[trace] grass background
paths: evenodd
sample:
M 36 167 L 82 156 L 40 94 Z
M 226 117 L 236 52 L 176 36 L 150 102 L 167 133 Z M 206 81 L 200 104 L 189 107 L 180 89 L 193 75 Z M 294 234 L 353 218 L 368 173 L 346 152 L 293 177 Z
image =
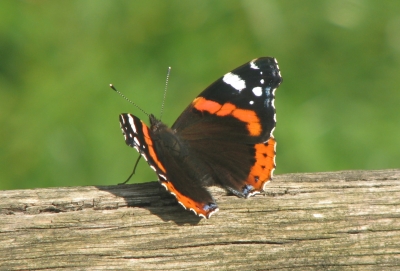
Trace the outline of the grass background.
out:
M 339 0 L 269 1 L 245 0 L 199 1 L 167 1 L 161 0 L 139 1 L 116 0 L 26 1 L 5 0 L 0 3 L 0 189 L 32 188 L 36 187 L 117 184 L 128 176 L 137 157 L 136 151 L 126 146 L 119 127 L 118 113 L 130 112 L 145 120 L 146 116 L 109 89 L 108 84 L 112 83 L 146 111 L 159 115 L 162 100 L 167 66 L 173 66 L 162 120 L 170 125 L 200 91 L 228 71 L 256 57 L 273 56 L 278 59 L 284 81 L 276 93 L 277 127 L 275 134 L 277 141 L 277 174 L 296 172 L 309 172 L 351 169 L 379 169 L 399 167 L 400 155 L 399 141 L 400 135 L 400 1 Z M 133 181 L 156 181 L 156 175 L 142 160 Z

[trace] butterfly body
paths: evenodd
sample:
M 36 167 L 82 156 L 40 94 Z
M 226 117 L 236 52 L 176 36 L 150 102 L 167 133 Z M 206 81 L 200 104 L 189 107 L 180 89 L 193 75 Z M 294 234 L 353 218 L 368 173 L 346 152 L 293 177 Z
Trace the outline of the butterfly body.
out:
M 276 122 L 274 100 L 274 92 L 282 81 L 278 65 L 274 58 L 266 57 L 253 60 L 226 74 L 200 93 L 184 111 L 170 128 L 150 114 L 150 128 L 134 115 L 125 113 L 120 115 L 120 124 L 127 144 L 137 150 L 145 159 L 153 170 L 157 173 L 160 183 L 175 196 L 181 205 L 202 217 L 208 218 L 218 210 L 218 206 L 206 187 L 210 185 L 221 185 L 237 196 L 247 198 L 262 191 L 266 183 L 272 178 L 272 174 L 275 167 L 275 149 L 276 143 L 272 133 Z

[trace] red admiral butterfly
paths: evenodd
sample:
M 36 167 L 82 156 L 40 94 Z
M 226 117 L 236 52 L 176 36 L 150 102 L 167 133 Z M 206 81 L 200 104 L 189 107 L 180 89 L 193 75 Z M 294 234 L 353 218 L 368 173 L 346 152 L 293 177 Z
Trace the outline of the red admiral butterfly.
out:
M 185 208 L 202 217 L 207 218 L 219 210 L 216 202 L 205 187 L 210 185 L 217 184 L 221 185 L 234 194 L 240 197 L 247 198 L 263 191 L 265 185 L 272 177 L 275 166 L 276 143 L 273 134 L 276 122 L 276 118 L 274 102 L 275 92 L 282 80 L 276 58 L 262 57 L 251 61 L 226 74 L 208 87 L 187 107 L 170 128 L 150 114 L 150 128 L 137 117 L 126 113 L 119 115 L 121 128 L 127 144 L 137 150 L 157 174 L 160 182 L 178 201 Z

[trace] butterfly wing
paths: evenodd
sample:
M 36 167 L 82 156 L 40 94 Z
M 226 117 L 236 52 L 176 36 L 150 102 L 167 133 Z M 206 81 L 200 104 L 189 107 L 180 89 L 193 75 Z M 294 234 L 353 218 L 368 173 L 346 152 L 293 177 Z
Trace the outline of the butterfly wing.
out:
M 271 179 L 275 165 L 275 148 L 276 144 L 273 134 L 276 122 L 274 101 L 275 97 L 275 91 L 282 81 L 277 60 L 269 57 L 263 57 L 251 61 L 226 74 L 208 87 L 190 104 L 176 121 L 172 127 L 188 146 L 189 158 L 197 160 L 189 163 L 199 164 L 201 174 L 199 179 L 205 184 L 219 183 L 235 194 L 242 197 L 248 197 L 262 191 L 266 183 Z
M 133 115 L 124 113 L 120 115 L 120 123 L 126 144 L 136 149 L 148 163 L 150 167 L 157 173 L 159 181 L 170 193 L 176 197 L 178 201 L 184 208 L 192 211 L 198 215 L 207 218 L 218 211 L 218 207 L 210 194 L 198 179 L 199 175 L 197 174 L 195 165 L 187 165 L 186 160 L 187 155 L 186 146 L 182 145 L 179 139 L 173 131 L 150 115 L 151 129 L 138 118 Z

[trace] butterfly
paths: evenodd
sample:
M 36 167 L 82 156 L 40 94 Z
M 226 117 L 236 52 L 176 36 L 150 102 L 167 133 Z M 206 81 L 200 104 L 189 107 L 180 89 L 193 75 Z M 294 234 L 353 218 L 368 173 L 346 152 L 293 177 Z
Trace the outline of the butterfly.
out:
M 238 197 L 247 198 L 263 191 L 266 183 L 271 179 L 275 168 L 276 142 L 273 133 L 276 123 L 276 114 L 274 102 L 275 92 L 282 80 L 277 60 L 271 57 L 262 57 L 253 60 L 227 73 L 209 86 L 193 100 L 170 128 L 151 114 L 149 115 L 150 127 L 133 114 L 125 113 L 119 115 L 120 125 L 127 145 L 136 149 L 156 173 L 159 181 L 177 200 L 184 208 L 192 211 L 200 217 L 208 218 L 219 210 L 217 203 L 206 187 L 212 185 L 220 185 Z

